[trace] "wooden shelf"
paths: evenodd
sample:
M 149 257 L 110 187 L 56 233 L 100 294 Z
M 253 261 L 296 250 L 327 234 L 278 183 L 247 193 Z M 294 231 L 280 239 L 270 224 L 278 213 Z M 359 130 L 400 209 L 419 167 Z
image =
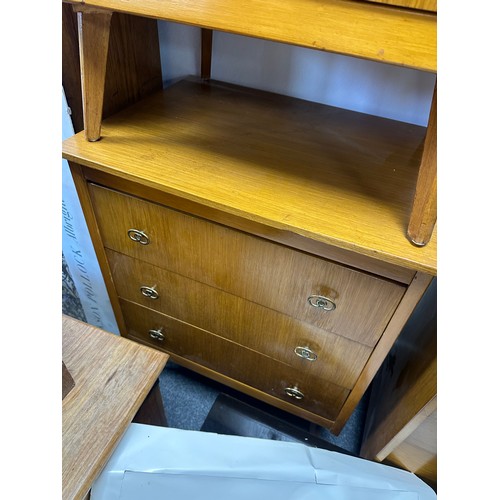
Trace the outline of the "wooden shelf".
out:
M 345 0 L 266 0 L 249 0 L 242 2 L 231 0 L 209 0 L 202 2 L 191 0 L 176 2 L 168 0 L 70 0 L 73 4 L 148 17 L 249 36 L 343 54 L 435 72 L 437 68 L 437 17 L 435 13 L 408 9 L 376 3 Z M 402 3 L 419 7 L 417 1 Z
M 190 78 L 146 99 L 103 122 L 101 140 L 89 143 L 82 132 L 66 140 L 63 145 L 63 158 L 236 216 L 416 271 L 436 274 L 436 230 L 426 247 L 415 247 L 406 239 L 406 230 L 411 210 L 426 128 L 269 93 L 213 81 L 206 83 Z

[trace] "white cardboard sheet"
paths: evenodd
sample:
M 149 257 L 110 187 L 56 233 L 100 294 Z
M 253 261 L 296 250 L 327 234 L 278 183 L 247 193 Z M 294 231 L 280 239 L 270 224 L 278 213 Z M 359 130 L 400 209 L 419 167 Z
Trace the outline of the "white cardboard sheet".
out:
M 159 427 L 132 423 L 91 490 L 91 500 L 223 500 L 228 499 L 247 500 L 327 500 L 433 500 L 437 498 L 433 490 L 413 474 L 402 470 L 343 454 L 309 447 L 302 444 Z

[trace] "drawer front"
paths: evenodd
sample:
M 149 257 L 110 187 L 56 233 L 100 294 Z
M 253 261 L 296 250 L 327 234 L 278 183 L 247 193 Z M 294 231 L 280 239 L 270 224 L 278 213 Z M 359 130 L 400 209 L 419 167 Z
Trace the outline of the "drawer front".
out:
M 320 328 L 343 335 L 369 346 L 375 345 L 406 290 L 404 286 L 351 269 L 320 258 L 148 202 L 101 187 L 90 185 L 90 192 L 104 245 L 109 248 L 212 286 L 315 325 Z
M 333 421 L 350 391 L 325 380 L 313 377 L 291 367 L 205 331 L 125 300 L 120 300 L 129 337 L 182 357 L 284 401 Z M 303 399 L 297 399 L 291 394 L 286 394 L 293 389 L 300 391 L 303 395 Z M 153 338 L 163 335 L 163 339 Z
M 107 249 L 107 254 L 115 285 L 119 296 L 221 336 L 313 375 L 327 378 L 336 384 L 349 388 L 353 387 L 373 348 L 345 338 L 220 290 Z

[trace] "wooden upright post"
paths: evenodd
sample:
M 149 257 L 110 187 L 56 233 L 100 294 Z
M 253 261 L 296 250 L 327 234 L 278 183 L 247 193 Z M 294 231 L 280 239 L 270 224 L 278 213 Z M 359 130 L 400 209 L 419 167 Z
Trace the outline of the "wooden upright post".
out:
M 212 49 L 213 30 L 202 28 L 201 31 L 201 78 L 208 81 L 211 77 L 211 71 Z
M 85 135 L 88 141 L 96 141 L 100 138 L 104 92 L 111 20 L 112 12 L 108 11 L 90 8 L 83 6 L 77 6 L 78 25 L 83 105 L 83 111 Z
M 437 218 L 437 85 L 435 86 L 432 102 L 422 158 L 418 176 L 416 190 L 411 214 L 407 232 L 408 237 L 413 244 L 420 246 L 425 246 L 431 238 Z

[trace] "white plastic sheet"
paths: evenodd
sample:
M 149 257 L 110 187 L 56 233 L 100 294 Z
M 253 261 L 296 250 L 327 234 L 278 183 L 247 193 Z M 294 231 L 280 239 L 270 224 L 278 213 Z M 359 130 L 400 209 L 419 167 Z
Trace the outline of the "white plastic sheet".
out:
M 437 498 L 433 490 L 413 474 L 402 470 L 339 453 L 308 447 L 301 444 L 183 430 L 136 424 L 131 424 L 103 471 L 92 488 L 91 500 L 230 500 L 310 500 L 432 500 Z

